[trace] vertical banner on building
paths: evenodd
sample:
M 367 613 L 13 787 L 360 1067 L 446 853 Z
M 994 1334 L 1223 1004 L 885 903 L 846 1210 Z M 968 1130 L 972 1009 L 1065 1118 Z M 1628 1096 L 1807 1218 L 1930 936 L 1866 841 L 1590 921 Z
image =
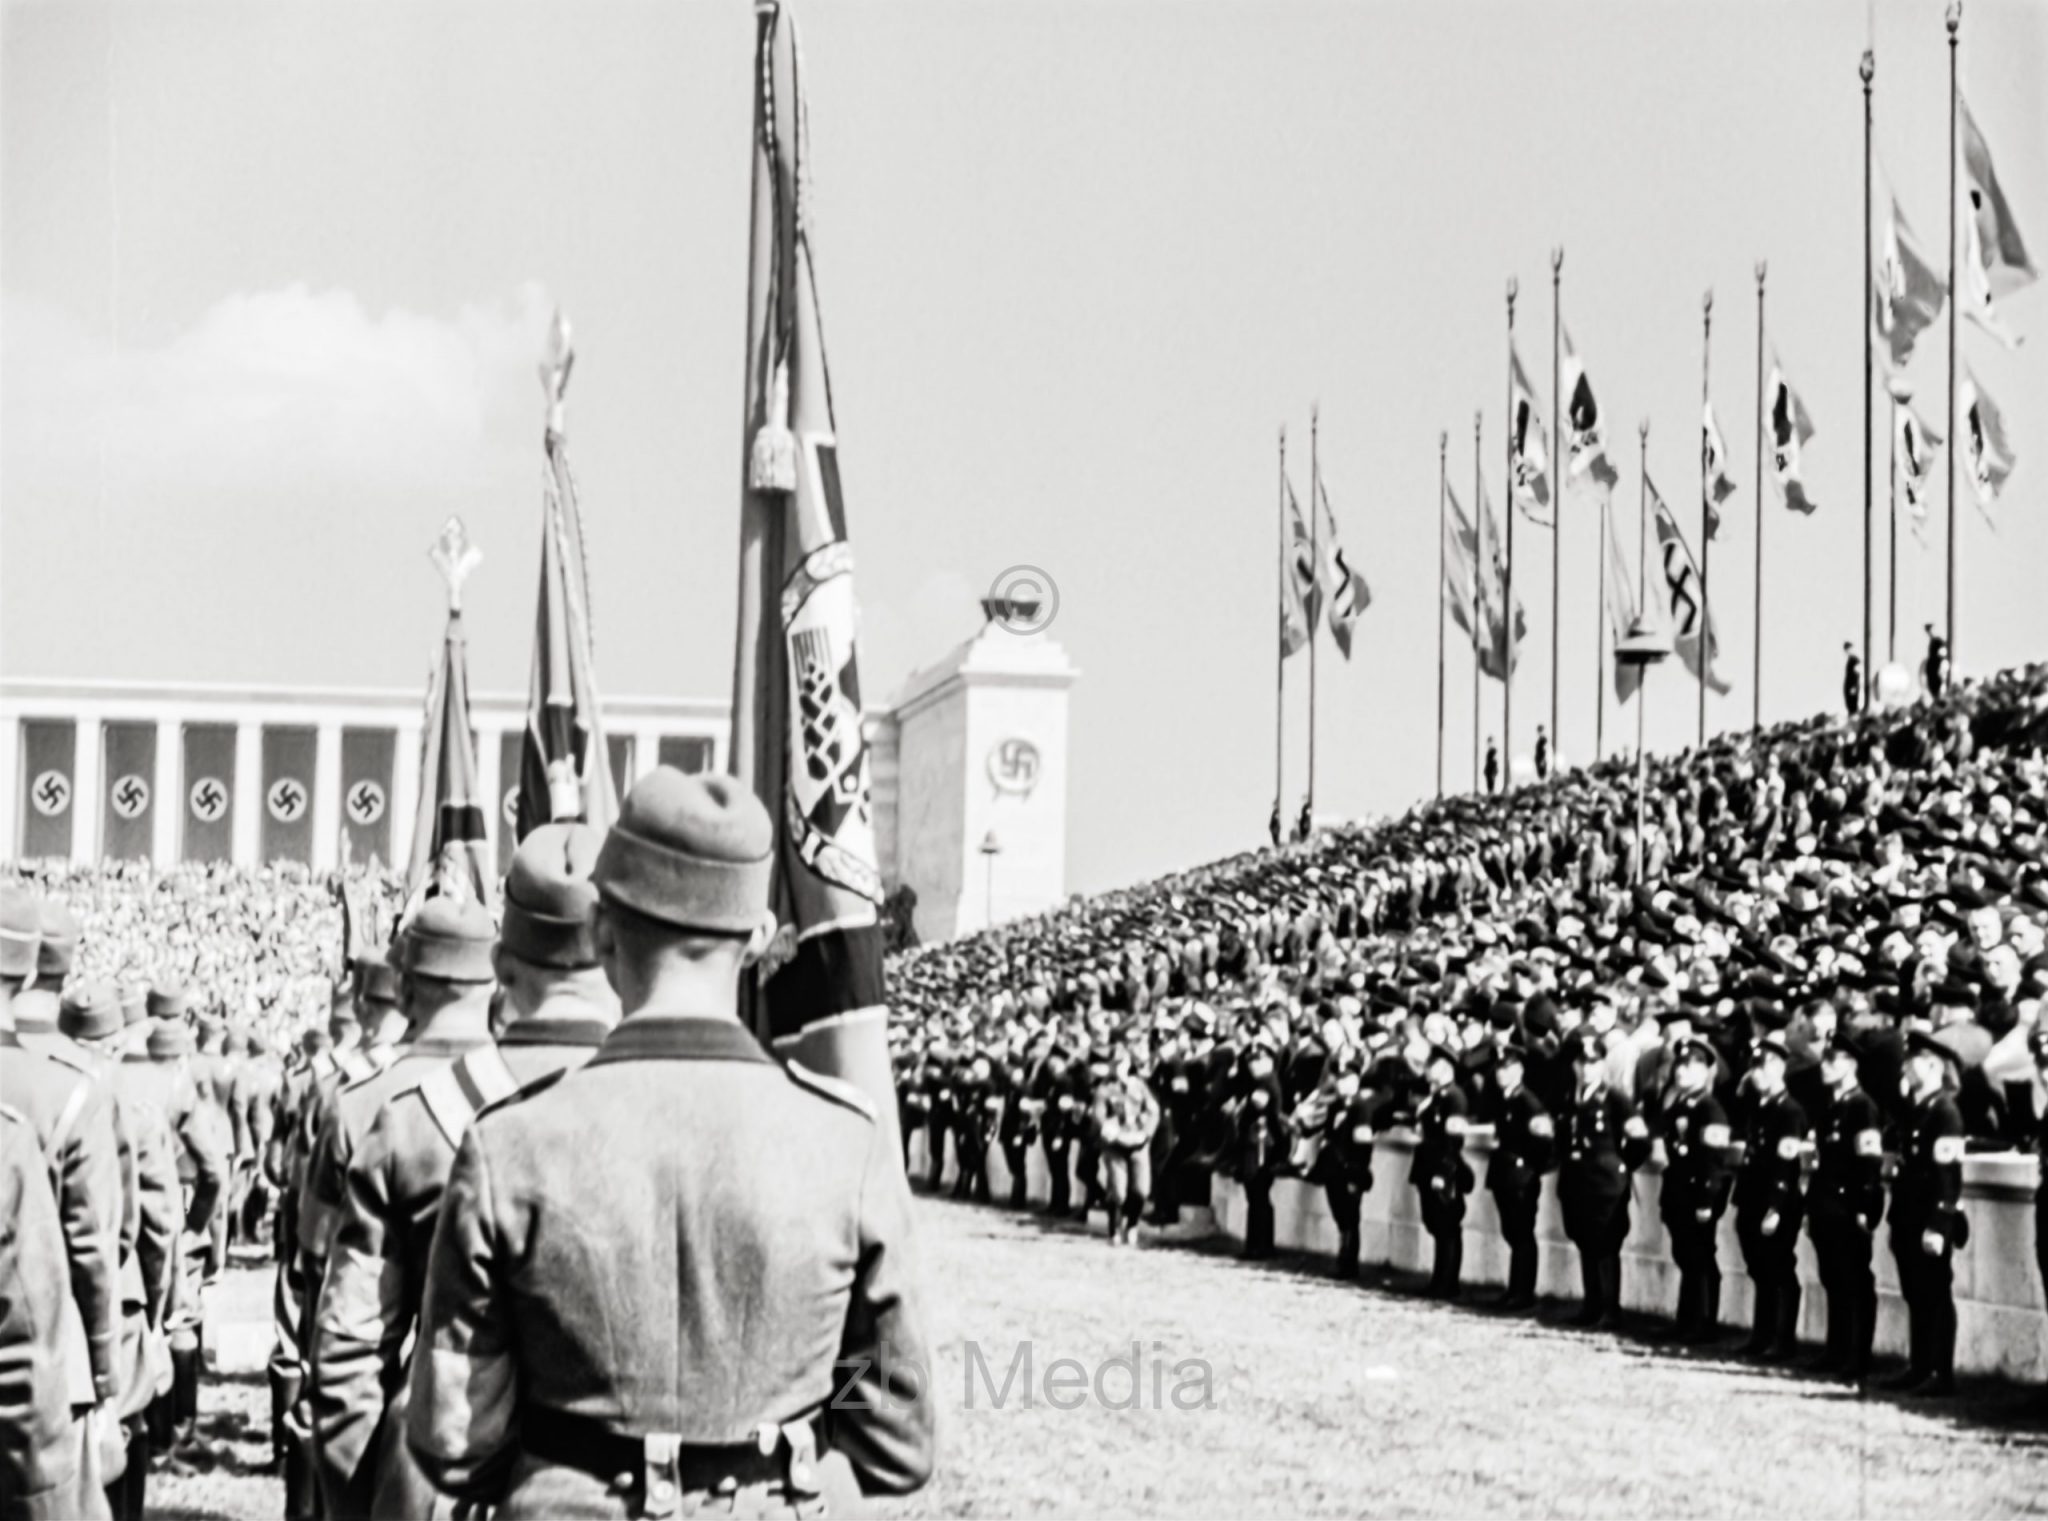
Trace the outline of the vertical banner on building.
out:
M 632 736 L 624 734 L 612 734 L 607 736 L 607 751 L 614 787 L 614 796 L 621 801 L 630 790 L 633 779 L 634 742 Z
M 104 726 L 101 776 L 103 804 L 100 856 L 109 859 L 150 859 L 153 853 L 155 809 L 172 805 L 155 797 L 157 730 L 155 722 L 110 722 Z
M 508 871 L 518 843 L 517 821 L 524 739 L 524 730 L 507 730 L 500 735 L 498 783 L 501 794 L 490 802 L 494 811 L 488 823 L 496 839 L 495 858 L 501 875 Z
M 45 857 L 66 858 L 72 853 L 77 810 L 75 806 L 75 767 L 76 723 L 71 720 L 27 720 L 21 724 L 20 774 L 22 791 L 19 801 L 16 855 L 24 860 Z
M 713 746 L 709 738 L 698 736 L 665 735 L 660 738 L 658 746 L 658 763 L 690 774 L 709 772 L 713 763 Z
M 186 724 L 183 729 L 183 762 L 181 774 L 181 860 L 193 862 L 224 862 L 232 859 L 234 802 L 236 775 L 236 730 L 232 724 Z
M 363 865 L 374 859 L 387 867 L 393 860 L 390 813 L 396 746 L 396 731 L 388 729 L 344 728 L 341 738 L 341 794 L 339 815 L 348 860 Z
M 265 726 L 262 733 L 261 754 L 262 805 L 259 860 L 265 862 L 287 860 L 310 864 L 312 857 L 313 798 L 317 748 L 317 730 L 310 726 Z

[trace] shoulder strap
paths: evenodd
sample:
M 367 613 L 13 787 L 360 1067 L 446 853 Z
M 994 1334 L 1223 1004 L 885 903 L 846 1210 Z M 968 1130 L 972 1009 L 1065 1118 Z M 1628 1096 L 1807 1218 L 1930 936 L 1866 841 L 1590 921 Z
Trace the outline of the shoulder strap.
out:
M 872 1121 L 876 1118 L 873 1106 L 862 1091 L 839 1079 L 816 1072 L 792 1059 L 784 1063 L 786 1073 L 802 1087 L 817 1095 L 842 1106 L 851 1109 Z
M 427 1076 L 418 1083 L 419 1095 L 450 1148 L 458 1149 L 469 1125 L 483 1108 L 507 1098 L 519 1090 L 518 1081 L 495 1045 L 481 1046 Z

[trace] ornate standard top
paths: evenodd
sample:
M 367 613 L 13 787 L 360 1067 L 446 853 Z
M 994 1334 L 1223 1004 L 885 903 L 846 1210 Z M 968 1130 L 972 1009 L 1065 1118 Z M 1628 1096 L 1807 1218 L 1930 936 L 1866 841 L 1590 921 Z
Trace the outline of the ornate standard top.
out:
M 463 583 L 482 560 L 482 552 L 468 538 L 459 516 L 451 516 L 444 524 L 430 551 L 430 557 L 439 571 L 447 587 L 449 612 L 456 613 L 461 610 L 461 591 Z
M 565 435 L 564 416 L 564 398 L 574 358 L 572 329 L 564 314 L 557 307 L 549 329 L 546 352 L 539 367 L 540 376 L 548 403 L 547 432 L 558 437 Z

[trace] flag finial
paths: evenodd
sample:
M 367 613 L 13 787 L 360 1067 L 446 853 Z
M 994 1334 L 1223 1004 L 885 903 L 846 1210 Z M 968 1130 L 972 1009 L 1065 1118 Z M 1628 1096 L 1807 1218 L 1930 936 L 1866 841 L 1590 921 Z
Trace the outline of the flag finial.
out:
M 469 540 L 460 517 L 451 515 L 445 523 L 430 550 L 430 557 L 439 571 L 447 588 L 449 612 L 460 612 L 462 584 L 482 560 L 482 551 Z
M 558 306 L 551 321 L 547 338 L 547 345 L 539 370 L 548 405 L 547 427 L 550 434 L 559 436 L 564 433 L 563 408 L 566 389 L 574 358 L 572 330 L 566 317 Z
M 1866 48 L 1861 55 L 1858 71 L 1867 94 L 1870 90 L 1874 76 L 1874 51 Z
M 1956 37 L 1959 30 L 1962 11 L 1962 0 L 1951 0 L 1945 14 L 1945 24 L 1948 34 L 1952 40 Z

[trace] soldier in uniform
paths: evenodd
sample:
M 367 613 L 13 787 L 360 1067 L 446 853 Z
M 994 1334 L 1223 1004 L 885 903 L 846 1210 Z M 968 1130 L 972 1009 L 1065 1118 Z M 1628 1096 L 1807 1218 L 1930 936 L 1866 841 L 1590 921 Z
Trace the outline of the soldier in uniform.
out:
M 106 983 L 86 983 L 66 991 L 60 1012 L 60 1035 L 93 1062 L 109 1088 L 124 1192 L 117 1261 L 121 1320 L 121 1394 L 109 1411 L 103 1439 L 111 1450 L 102 1475 L 110 1511 L 117 1521 L 139 1521 L 144 1513 L 150 1453 L 146 1413 L 169 1375 L 169 1349 L 163 1323 L 179 1236 L 182 1197 L 163 1118 L 147 1100 L 131 1091 L 134 1069 L 121 1061 L 129 1036 L 116 990 Z
M 62 1165 L 44 1149 L 45 1126 L 0 1090 L 0 1521 L 65 1521 L 109 1515 L 90 1460 L 88 1422 L 80 1417 L 100 1398 L 75 1296 L 81 1259 L 73 1244 L 81 1224 L 91 1225 L 93 1196 L 75 1194 L 69 1219 L 59 1193 Z M 61 1079 L 34 1066 L 46 1058 L 23 1047 L 15 1030 L 15 1002 L 37 968 L 41 918 L 36 894 L 12 884 L 0 884 L 0 1048 L 0 1081 L 28 1092 L 23 1076 L 7 1077 L 16 1068 L 53 1092 Z
M 486 1018 L 491 975 L 505 993 L 500 1044 L 479 1044 L 390 1100 L 372 1122 L 348 1169 L 346 1204 L 315 1323 L 313 1404 L 328 1518 L 433 1515 L 436 1498 L 405 1447 L 406 1380 L 403 1353 L 417 1320 L 438 1206 L 463 1135 L 481 1108 L 589 1060 L 618 1019 L 618 1004 L 596 963 L 594 888 L 589 879 L 602 837 L 586 824 L 567 823 L 539 826 L 519 845 L 507 877 L 503 923 L 497 948 L 464 944 L 467 966 L 448 958 L 442 972 L 470 974 L 457 1008 L 473 1025 Z M 452 1011 L 442 1010 L 429 1033 L 446 1036 Z
M 1512 1041 L 1499 1047 L 1494 1078 L 1499 1092 L 1495 1150 L 1488 1167 L 1487 1186 L 1495 1201 L 1501 1232 L 1511 1254 L 1507 1287 L 1496 1307 L 1515 1313 L 1535 1306 L 1539 1261 L 1535 1230 L 1543 1175 L 1554 1163 L 1554 1125 L 1538 1096 L 1524 1083 L 1526 1052 L 1522 1046 Z
M 1243 1053 L 1231 1085 L 1237 1090 L 1233 1115 L 1232 1169 L 1245 1193 L 1247 1218 L 1242 1254 L 1246 1260 L 1261 1260 L 1272 1255 L 1275 1224 L 1271 1200 L 1272 1184 L 1287 1153 L 1286 1116 L 1280 1078 L 1268 1046 L 1256 1043 Z
M 1418 1135 L 1408 1179 L 1417 1192 L 1423 1224 L 1433 1242 L 1432 1274 L 1426 1291 L 1433 1297 L 1455 1301 L 1461 1290 L 1464 1202 L 1474 1180 L 1463 1155 L 1470 1105 L 1456 1081 L 1457 1061 L 1452 1052 L 1441 1046 L 1432 1046 L 1425 1068 L 1428 1089 L 1415 1110 Z
M 36 905 L 38 938 L 32 983 L 14 999 L 15 1032 L 25 1048 L 44 1053 L 51 1047 L 67 1045 L 59 1030 L 61 991 L 71 973 L 80 931 L 76 918 L 57 900 L 45 898 Z
M 1046 1214 L 1061 1218 L 1070 1211 L 1072 1174 L 1071 1147 L 1082 1116 L 1076 1107 L 1071 1055 L 1063 1051 L 1049 1055 L 1034 1080 L 1034 1096 L 1040 1104 L 1043 1147 L 1050 1177 Z
M 2036 1071 L 2036 1102 L 2034 1148 L 2038 1161 L 2038 1180 L 2034 1214 L 2036 1261 L 2044 1293 L 2048 1296 L 2048 1102 L 2043 1102 L 2041 1095 L 2048 1095 L 2048 1024 L 2040 1024 L 2030 1033 L 2029 1044 Z
M 1018 1211 L 1026 1208 L 1028 1193 L 1028 1159 L 1030 1149 L 1038 1137 L 1040 1101 L 1032 1096 L 1027 1069 L 1019 1052 L 1002 1071 L 1002 1109 L 999 1122 L 998 1137 L 1010 1179 L 1009 1207 Z
M 1601 1325 L 1620 1312 L 1621 1254 L 1628 1235 L 1631 1173 L 1648 1158 L 1650 1135 L 1629 1098 L 1608 1083 L 1600 1039 L 1588 1026 L 1573 1030 L 1563 1046 L 1576 1078 L 1570 1098 L 1558 1117 L 1561 1149 L 1557 1191 L 1565 1232 L 1579 1253 L 1584 1302 L 1570 1323 L 1583 1329 Z
M 1954 1051 L 1921 1030 L 1909 1033 L 1905 1082 L 1909 1104 L 1899 1131 L 1898 1169 L 1892 1184 L 1890 1238 L 1901 1291 L 1910 1315 L 1909 1367 L 1883 1385 L 1888 1390 L 1934 1396 L 1952 1395 L 1956 1316 L 1953 1294 L 1954 1253 L 1968 1243 L 1968 1220 L 1961 1203 L 1965 1127 L 1949 1086 L 1955 1075 Z
M 1712 1343 L 1717 1333 L 1721 1280 L 1717 1249 L 1720 1221 L 1728 1204 L 1734 1176 L 1730 1164 L 1733 1140 L 1727 1114 L 1711 1089 L 1717 1063 L 1713 1046 L 1698 1036 L 1682 1037 L 1673 1049 L 1673 1090 L 1662 1117 L 1666 1158 L 1659 1208 L 1680 1277 L 1676 1321 L 1669 1334 L 1688 1344 Z
M 993 1064 L 985 1052 L 974 1052 L 961 1068 L 955 1094 L 955 1141 L 956 1175 L 953 1191 L 954 1199 L 988 1202 L 987 1154 L 1001 1111 L 1001 1095 L 995 1088 Z
M 936 1194 L 942 1187 L 948 1140 L 953 1136 L 957 1117 L 955 1056 L 949 1048 L 938 1044 L 928 1053 L 926 1125 L 929 1157 L 926 1189 Z
M 1827 1304 L 1827 1337 L 1824 1355 L 1814 1364 L 1815 1371 L 1838 1372 L 1859 1383 L 1868 1375 L 1876 1321 L 1877 1291 L 1872 1262 L 1875 1229 L 1883 1213 L 1883 1115 L 1874 1098 L 1859 1086 L 1859 1058 L 1853 1048 L 1838 1041 L 1825 1049 L 1820 1069 L 1829 1095 L 1816 1134 L 1817 1156 L 1809 1194 L 1808 1221 Z
M 1148 1084 L 1138 1073 L 1134 1052 L 1126 1044 L 1113 1049 L 1108 1079 L 1094 1092 L 1089 1119 L 1100 1155 L 1111 1244 L 1135 1245 L 1135 1228 L 1152 1186 L 1150 1143 L 1160 1120 L 1160 1107 Z
M 65 1042 L 43 1052 L 27 1049 L 15 1031 L 13 1002 L 35 970 L 40 931 L 40 908 L 34 893 L 11 889 L 0 922 L 8 934 L 0 967 L 0 1101 L 25 1118 L 35 1135 L 56 1207 L 69 1284 L 63 1310 L 65 1397 L 81 1417 L 117 1400 L 121 1393 L 118 1251 L 123 1199 L 118 1145 L 109 1090 L 89 1059 Z M 104 1514 L 103 1499 L 95 1486 L 93 1514 Z
M 1338 1058 L 1321 1122 L 1322 1145 L 1315 1164 L 1315 1177 L 1321 1183 L 1340 1236 L 1335 1276 L 1349 1280 L 1358 1276 L 1362 1248 L 1360 1218 L 1363 1194 L 1370 1191 L 1376 1132 L 1372 1096 L 1364 1090 L 1356 1049 Z
M 1749 1095 L 1735 1195 L 1738 1238 L 1754 1291 L 1751 1333 L 1741 1353 L 1766 1361 L 1780 1361 L 1795 1354 L 1801 1293 L 1796 1252 L 1804 1209 L 1803 1170 L 1810 1129 L 1804 1110 L 1785 1088 L 1791 1049 L 1782 1033 L 1773 1032 L 1758 1040 L 1748 1078 Z
M 1861 658 L 1851 642 L 1845 641 L 1843 647 L 1845 656 L 1842 689 L 1845 711 L 1852 716 L 1862 711 L 1864 690 Z
M 738 987 L 772 937 L 773 830 L 764 807 L 735 780 L 658 768 L 629 794 L 593 873 L 601 895 L 597 945 L 625 1016 L 589 1064 L 482 1114 L 465 1134 L 443 1201 L 431 1254 L 407 1422 L 412 1454 L 433 1484 L 459 1499 L 493 1504 L 497 1518 L 671 1515 L 712 1501 L 731 1514 L 847 1513 L 866 1494 L 916 1490 L 931 1473 L 934 1428 L 929 1356 L 918 1307 L 910 1199 L 896 1149 L 865 1098 L 849 1086 L 773 1060 L 738 1021 Z

